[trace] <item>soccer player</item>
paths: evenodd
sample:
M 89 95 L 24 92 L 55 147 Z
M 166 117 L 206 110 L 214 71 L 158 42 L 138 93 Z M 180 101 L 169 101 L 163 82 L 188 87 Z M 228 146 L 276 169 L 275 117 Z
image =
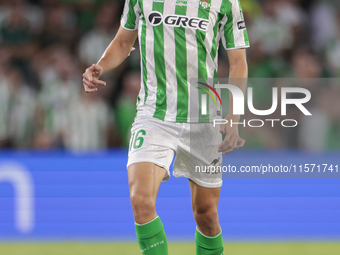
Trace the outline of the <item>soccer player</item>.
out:
M 218 218 L 218 204 L 222 180 L 221 175 L 192 174 L 192 165 L 220 165 L 222 155 L 242 147 L 245 141 L 239 137 L 237 125 L 222 125 L 219 133 L 212 132 L 212 125 L 202 113 L 195 110 L 194 104 L 201 101 L 197 82 L 192 82 L 193 78 L 216 78 L 217 70 L 217 54 L 220 40 L 227 51 L 230 64 L 230 72 L 229 83 L 234 82 L 244 93 L 246 85 L 244 82 L 236 82 L 238 78 L 246 78 L 248 73 L 245 48 L 249 47 L 249 41 L 239 0 L 126 0 L 119 31 L 98 62 L 87 69 L 83 75 L 83 82 L 86 92 L 93 92 L 106 83 L 99 79 L 101 75 L 117 67 L 128 57 L 138 35 L 141 58 L 141 88 L 137 101 L 137 115 L 131 131 L 131 139 L 127 166 L 131 201 L 134 214 L 136 232 L 141 251 L 144 255 L 168 255 L 167 239 L 161 220 L 156 213 L 155 206 L 157 195 L 161 182 L 170 179 L 169 168 L 176 152 L 173 173 L 176 177 L 183 176 L 189 179 L 192 199 L 192 208 L 197 227 L 195 237 L 197 255 L 223 255 L 223 240 Z M 240 116 L 233 115 L 233 102 L 231 97 L 227 121 L 239 122 Z M 219 145 L 212 149 L 206 150 L 204 144 L 210 140 Z M 225 135 L 223 142 L 220 132 Z M 203 133 L 211 135 L 208 139 Z M 209 106 L 209 112 L 215 109 Z

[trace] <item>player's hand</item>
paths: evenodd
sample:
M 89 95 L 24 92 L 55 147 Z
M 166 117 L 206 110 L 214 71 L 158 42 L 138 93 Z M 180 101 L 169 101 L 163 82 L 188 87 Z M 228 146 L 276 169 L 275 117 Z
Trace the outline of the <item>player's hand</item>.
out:
M 106 86 L 106 82 L 99 80 L 99 78 L 103 73 L 103 69 L 100 65 L 96 64 L 93 64 L 92 66 L 86 69 L 83 75 L 83 85 L 86 92 L 91 93 L 89 92 L 94 92 L 98 90 L 98 86 Z
M 231 118 L 227 117 L 228 123 L 220 125 L 220 132 L 221 134 L 225 134 L 225 137 L 223 141 L 218 148 L 218 152 L 222 152 L 223 154 L 224 155 L 231 152 L 236 149 L 238 149 L 244 146 L 245 142 L 245 140 L 240 137 L 239 138 L 238 126 L 236 125 L 231 126 Z

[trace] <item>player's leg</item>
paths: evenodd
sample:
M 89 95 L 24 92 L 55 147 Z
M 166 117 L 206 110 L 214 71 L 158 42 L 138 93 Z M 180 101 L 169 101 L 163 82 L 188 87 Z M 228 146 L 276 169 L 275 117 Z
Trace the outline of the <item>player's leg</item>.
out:
M 157 196 L 160 185 L 166 173 L 165 169 L 154 164 L 149 162 L 143 162 L 139 163 L 133 164 L 128 167 L 128 177 L 129 181 L 130 195 L 132 207 L 134 214 L 135 222 L 139 224 L 144 224 L 152 220 L 157 216 L 155 206 Z
M 195 237 L 196 247 L 196 254 L 203 255 L 219 255 L 223 254 L 223 239 L 218 217 L 218 205 L 220 193 L 220 188 L 207 188 L 201 186 L 189 179 L 190 186 L 191 192 L 193 213 L 197 226 Z
M 164 168 L 158 166 L 152 163 L 144 162 L 132 164 L 128 168 L 128 173 L 130 193 L 131 202 L 134 215 L 137 238 L 142 252 L 145 255 L 155 255 L 161 254 L 168 255 L 168 248 L 167 241 L 162 222 L 157 215 L 155 207 L 158 191 L 163 178 L 167 172 Z

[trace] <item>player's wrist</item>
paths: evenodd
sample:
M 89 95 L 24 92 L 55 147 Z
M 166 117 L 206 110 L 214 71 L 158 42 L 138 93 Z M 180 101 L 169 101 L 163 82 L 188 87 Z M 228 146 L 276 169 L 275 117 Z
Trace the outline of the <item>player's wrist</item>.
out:
M 96 65 L 100 68 L 103 73 L 104 73 L 104 69 L 102 64 L 98 63 Z
M 106 73 L 108 71 L 106 66 L 105 63 L 105 59 L 103 58 L 101 58 L 97 63 L 96 65 L 98 65 L 102 72 L 102 73 L 101 75 Z

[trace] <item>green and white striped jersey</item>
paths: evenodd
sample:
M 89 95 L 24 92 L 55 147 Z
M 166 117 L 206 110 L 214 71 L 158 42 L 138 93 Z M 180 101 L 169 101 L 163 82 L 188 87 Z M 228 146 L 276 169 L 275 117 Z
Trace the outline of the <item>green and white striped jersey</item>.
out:
M 202 78 L 217 78 L 218 49 L 220 40 L 226 50 L 249 47 L 249 40 L 239 0 L 126 0 L 124 10 L 121 21 L 121 25 L 128 30 L 138 30 L 141 56 L 141 67 L 142 71 L 141 88 L 138 99 L 137 116 L 152 116 L 162 120 L 174 122 L 203 122 L 199 110 L 192 111 L 192 102 L 199 104 L 201 92 L 197 89 L 197 83 L 189 82 L 193 79 Z

